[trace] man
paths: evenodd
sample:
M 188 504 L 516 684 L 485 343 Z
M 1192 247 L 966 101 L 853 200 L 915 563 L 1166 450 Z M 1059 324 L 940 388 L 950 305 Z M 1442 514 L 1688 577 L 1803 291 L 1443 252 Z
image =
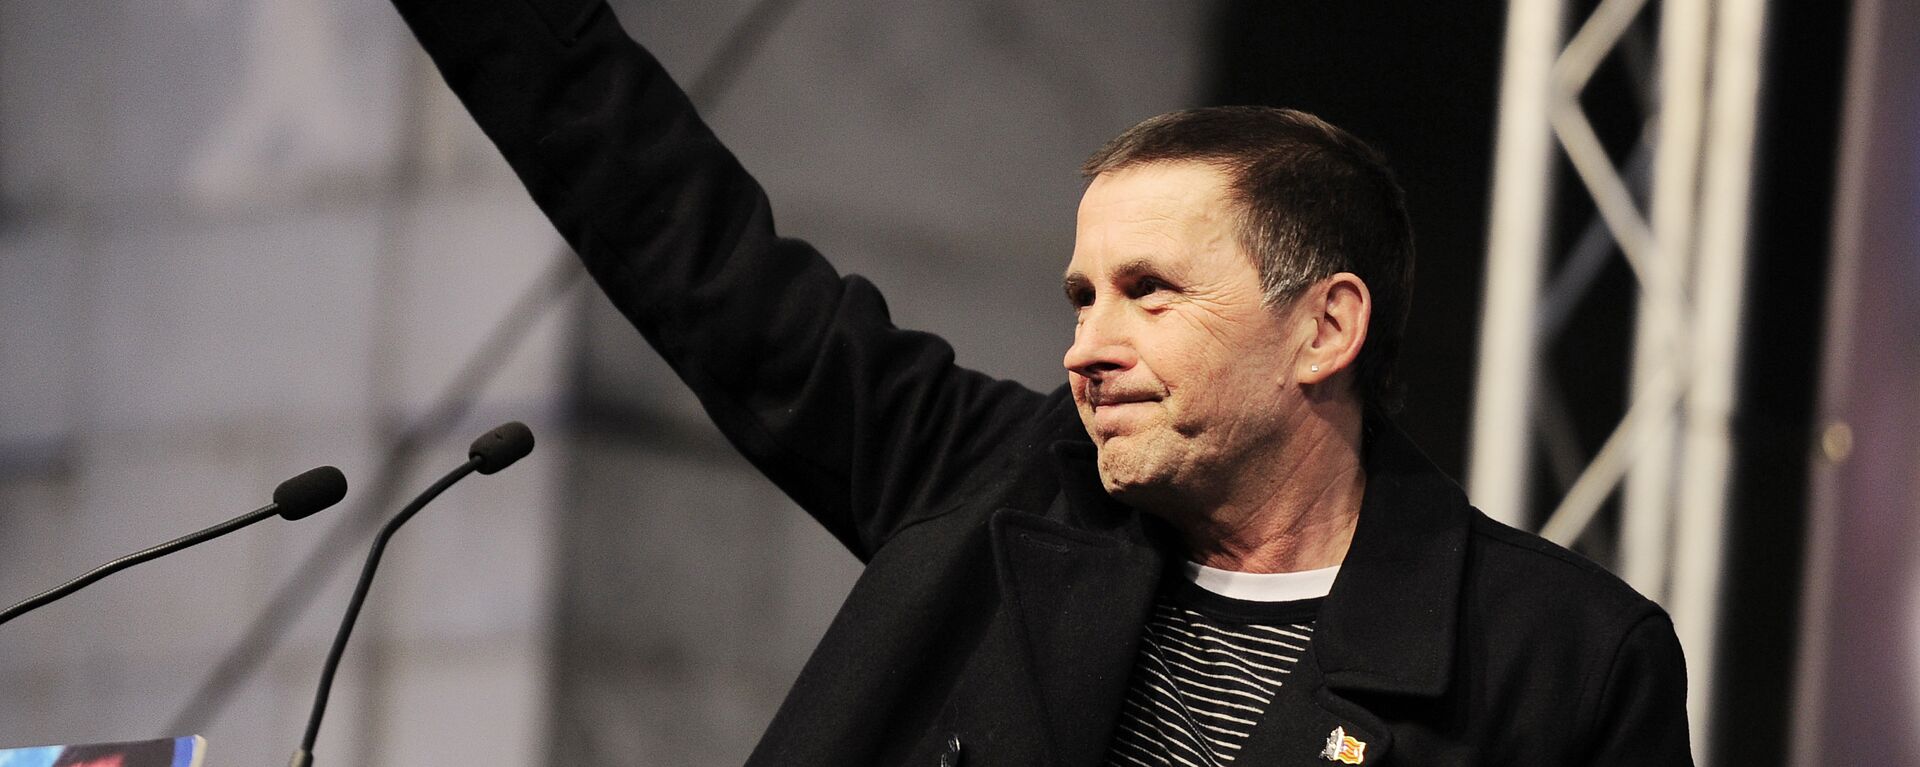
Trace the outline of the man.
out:
M 1126 133 L 1093 159 L 1064 287 L 1078 314 L 1065 387 L 1046 395 L 956 367 L 940 338 L 896 329 L 871 284 L 838 274 L 806 244 L 776 237 L 762 191 L 700 122 L 683 95 L 597 0 L 395 0 L 451 85 L 607 293 L 686 381 L 730 441 L 868 565 L 749 762 L 768 765 L 1419 764 L 1687 764 L 1682 658 L 1665 614 L 1590 562 L 1486 519 L 1380 413 L 1391 397 L 1391 366 L 1411 273 L 1411 244 L 1397 188 L 1370 149 L 1301 113 L 1259 109 L 1208 110 L 1158 117 Z
M 1092 158 L 1065 289 L 1077 312 L 1075 341 L 1064 361 L 1081 419 L 1099 450 L 1100 479 L 1115 498 L 1174 523 L 1193 561 L 1231 571 L 1290 572 L 1336 566 L 1347 549 L 1366 483 L 1361 461 L 1363 413 L 1368 406 L 1384 409 L 1393 395 L 1390 369 L 1405 313 L 1414 254 L 1400 190 L 1376 155 L 1356 139 L 1310 116 L 1287 110 L 1223 108 L 1162 115 L 1129 130 Z

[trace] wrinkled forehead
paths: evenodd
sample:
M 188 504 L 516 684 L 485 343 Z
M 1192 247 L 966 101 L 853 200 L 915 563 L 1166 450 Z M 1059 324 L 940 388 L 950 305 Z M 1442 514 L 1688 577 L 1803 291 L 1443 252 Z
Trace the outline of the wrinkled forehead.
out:
M 1097 220 L 1147 219 L 1183 215 L 1215 217 L 1228 213 L 1228 190 L 1229 178 L 1225 172 L 1211 165 L 1193 162 L 1155 162 L 1128 166 L 1098 175 L 1089 184 L 1079 205 L 1079 218 L 1083 224 L 1091 217 Z
M 1102 262 L 1130 261 L 1186 251 L 1232 246 L 1233 226 L 1237 219 L 1227 196 L 1225 173 L 1203 163 L 1167 163 L 1135 165 L 1101 174 L 1091 182 L 1081 201 L 1076 222 L 1076 240 L 1068 272 L 1094 272 Z

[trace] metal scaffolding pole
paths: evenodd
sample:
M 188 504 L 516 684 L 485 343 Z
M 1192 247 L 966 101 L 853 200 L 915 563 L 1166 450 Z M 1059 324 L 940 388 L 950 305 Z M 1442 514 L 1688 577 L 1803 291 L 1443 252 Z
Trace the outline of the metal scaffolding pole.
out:
M 1552 194 L 1552 137 L 1566 154 L 1609 235 L 1639 283 L 1630 398 L 1616 426 L 1547 517 L 1541 535 L 1567 546 L 1579 541 L 1610 496 L 1622 495 L 1617 570 L 1646 595 L 1668 605 L 1688 659 L 1689 709 L 1696 763 L 1710 764 L 1712 709 L 1732 452 L 1729 428 L 1739 358 L 1766 0 L 1662 0 L 1659 17 L 1659 98 L 1651 117 L 1652 168 L 1646 213 L 1633 194 L 1632 174 L 1615 167 L 1580 104 L 1581 90 L 1646 8 L 1647 0 L 1601 0 L 1556 56 L 1561 10 L 1558 0 L 1514 0 L 1510 5 L 1489 244 L 1487 287 L 1470 474 L 1471 492 L 1490 515 L 1511 523 L 1527 519 L 1534 398 L 1548 396 L 1540 350 L 1562 326 L 1534 326 L 1534 317 L 1562 317 L 1585 288 L 1542 293 Z
M 1699 149 L 1704 123 L 1711 13 L 1710 0 L 1663 0 L 1659 49 L 1659 107 L 1656 143 L 1660 148 L 1653 174 L 1650 201 L 1654 249 L 1640 301 L 1664 304 L 1660 312 L 1640 312 L 1637 318 L 1632 386 L 1633 393 L 1658 398 L 1663 404 L 1643 446 L 1629 470 L 1622 508 L 1620 574 L 1641 593 L 1664 602 L 1671 556 L 1674 508 L 1673 471 L 1678 449 L 1678 387 L 1663 384 L 1686 378 L 1685 336 L 1657 318 L 1684 316 L 1690 265 L 1695 255 L 1695 217 L 1699 191 Z
M 1734 404 L 1747 266 L 1754 151 L 1757 129 L 1766 8 L 1763 0 L 1722 2 L 1717 7 L 1705 157 L 1692 342 L 1693 370 L 1686 396 L 1678 517 L 1671 608 L 1681 643 L 1689 655 L 1689 718 L 1703 723 L 1712 707 L 1726 535 L 1725 530 L 1732 452 L 1729 423 Z M 1712 743 L 1702 737 L 1694 743 L 1696 762 L 1707 764 Z
M 1528 427 L 1538 363 L 1535 319 L 1541 286 L 1553 180 L 1553 147 L 1548 117 L 1552 93 L 1550 72 L 1561 35 L 1562 11 L 1560 0 L 1510 0 L 1508 14 L 1494 166 L 1487 275 L 1482 318 L 1469 484 L 1475 503 L 1494 519 L 1517 525 L 1523 522 L 1530 464 Z

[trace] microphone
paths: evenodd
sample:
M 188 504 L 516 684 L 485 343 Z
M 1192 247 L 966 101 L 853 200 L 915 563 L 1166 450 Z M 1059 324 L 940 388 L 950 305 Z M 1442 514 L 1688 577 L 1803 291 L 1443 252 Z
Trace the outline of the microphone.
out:
M 272 502 L 252 512 L 185 536 L 112 560 L 54 588 L 24 600 L 0 612 L 0 624 L 66 596 L 107 576 L 133 566 L 222 536 L 274 515 L 290 520 L 297 520 L 334 505 L 343 498 L 347 490 L 347 482 L 339 469 L 331 466 L 319 466 L 283 481 L 272 493 Z
M 474 470 L 483 475 L 491 475 L 507 467 L 529 454 L 535 443 L 534 438 L 529 428 L 521 422 L 513 421 L 499 426 L 478 438 L 471 445 L 469 451 L 470 459 L 477 461 Z
M 506 468 L 529 453 L 534 445 L 534 438 L 528 427 L 517 421 L 499 426 L 476 439 L 470 446 L 468 460 L 435 482 L 387 522 L 376 536 L 323 667 L 312 710 L 302 742 L 290 761 L 290 767 L 310 767 L 313 761 L 312 754 L 333 682 L 357 617 L 363 606 L 373 577 L 385 547 L 397 529 L 453 484 L 475 472 L 490 475 Z

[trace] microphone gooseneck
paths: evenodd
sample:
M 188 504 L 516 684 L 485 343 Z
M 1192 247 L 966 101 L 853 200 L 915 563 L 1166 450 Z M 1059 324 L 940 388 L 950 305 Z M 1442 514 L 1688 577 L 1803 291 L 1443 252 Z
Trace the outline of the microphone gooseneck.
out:
M 273 492 L 274 501 L 254 511 L 187 535 L 110 561 L 58 586 L 28 598 L 0 612 L 0 624 L 71 594 L 109 575 L 142 563 L 225 535 L 277 514 L 289 520 L 302 518 L 336 503 L 345 495 L 347 485 L 343 474 L 334 466 L 320 466 L 284 481 Z
M 435 482 L 387 522 L 375 537 L 349 603 L 323 666 L 313 705 L 303 738 L 290 763 L 291 767 L 309 767 L 313 761 L 312 753 L 329 698 L 331 688 L 359 613 L 363 607 L 381 557 L 388 542 L 398 529 L 449 487 L 472 473 L 490 474 L 505 468 L 530 452 L 534 443 L 531 431 L 522 423 L 515 421 L 497 427 L 475 441 L 471 447 L 468 460 Z

